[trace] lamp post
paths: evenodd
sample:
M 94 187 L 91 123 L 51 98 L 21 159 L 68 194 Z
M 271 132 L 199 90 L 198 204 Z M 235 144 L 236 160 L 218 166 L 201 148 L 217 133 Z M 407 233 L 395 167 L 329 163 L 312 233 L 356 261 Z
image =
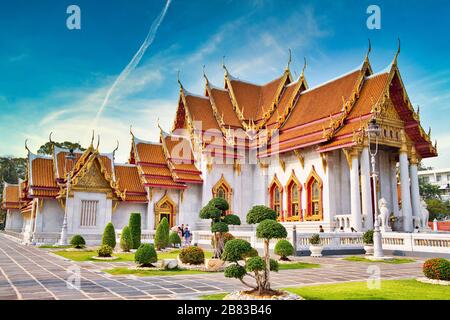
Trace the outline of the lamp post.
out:
M 378 152 L 378 138 L 381 130 L 379 125 L 377 123 L 375 118 L 372 118 L 368 125 L 368 127 L 366 130 L 368 138 L 369 151 L 371 158 L 371 164 L 372 174 L 371 174 L 373 186 L 374 212 L 374 232 L 373 236 L 374 246 L 374 258 L 383 258 L 383 253 L 381 235 L 380 226 L 378 216 L 378 203 L 376 186 L 377 182 L 376 164 L 376 160 L 375 158 Z M 374 148 L 372 151 L 371 140 L 374 139 Z
M 68 208 L 69 192 L 69 188 L 71 180 L 70 174 L 70 170 L 67 170 L 67 160 L 71 160 L 72 161 L 76 159 L 76 157 L 73 151 L 73 149 L 70 149 L 69 153 L 65 156 L 65 167 L 67 171 L 66 186 L 66 200 L 64 217 L 59 244 L 63 246 L 68 244 L 67 237 L 67 218 Z

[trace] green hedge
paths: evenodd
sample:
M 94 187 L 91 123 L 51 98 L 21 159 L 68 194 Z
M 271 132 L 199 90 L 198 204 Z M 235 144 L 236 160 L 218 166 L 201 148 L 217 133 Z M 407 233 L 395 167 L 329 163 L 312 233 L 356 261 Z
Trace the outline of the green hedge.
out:
M 138 249 L 141 243 L 141 214 L 139 213 L 131 213 L 129 220 L 129 226 L 131 235 L 132 245 L 132 249 Z
M 123 251 L 128 252 L 132 249 L 132 244 L 133 246 L 130 229 L 128 226 L 126 226 L 122 229 L 120 241 L 120 246 Z
M 102 239 L 102 245 L 107 245 L 114 249 L 116 245 L 116 236 L 114 227 L 112 223 L 110 221 L 105 227 Z
M 169 244 L 169 224 L 167 218 L 164 217 L 160 222 L 157 227 L 154 240 L 155 245 L 158 251 L 159 250 L 166 248 Z

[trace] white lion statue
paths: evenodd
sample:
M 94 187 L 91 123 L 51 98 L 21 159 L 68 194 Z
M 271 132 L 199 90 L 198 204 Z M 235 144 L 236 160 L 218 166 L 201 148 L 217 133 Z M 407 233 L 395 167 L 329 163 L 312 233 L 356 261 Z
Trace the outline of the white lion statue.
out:
M 427 206 L 426 202 L 422 199 L 421 200 L 421 209 L 420 207 L 421 216 L 422 228 L 426 229 L 428 228 L 429 212 L 427 208 Z
M 381 198 L 378 203 L 379 211 L 379 213 L 378 218 L 381 223 L 381 226 L 383 230 L 390 230 L 389 222 L 390 214 L 389 210 L 387 206 L 387 201 L 383 198 Z

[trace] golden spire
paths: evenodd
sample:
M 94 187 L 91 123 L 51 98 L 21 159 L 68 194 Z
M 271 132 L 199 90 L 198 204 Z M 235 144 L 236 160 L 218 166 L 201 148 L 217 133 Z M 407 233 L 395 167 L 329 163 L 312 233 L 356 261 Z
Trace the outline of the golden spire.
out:
M 369 55 L 371 51 L 372 47 L 371 46 L 371 42 L 369 37 L 368 39 L 368 48 L 365 58 L 365 62 L 368 62 L 369 58 Z
M 92 135 L 90 144 L 90 148 L 93 148 L 94 136 L 94 130 L 92 130 Z
M 26 139 L 25 142 L 25 149 L 29 152 L 27 153 L 31 153 L 31 152 L 27 145 L 28 139 Z
M 304 57 L 304 65 L 302 69 L 301 76 L 300 75 L 301 79 L 304 79 L 304 75 L 307 65 L 306 57 Z
M 292 55 L 290 47 L 288 50 L 289 53 L 287 65 L 286 67 L 286 71 L 289 71 L 291 62 L 292 62 Z
M 394 57 L 393 62 L 392 64 L 395 65 L 397 65 L 397 60 L 401 50 L 401 45 L 400 38 L 398 38 L 398 46 L 397 51 Z

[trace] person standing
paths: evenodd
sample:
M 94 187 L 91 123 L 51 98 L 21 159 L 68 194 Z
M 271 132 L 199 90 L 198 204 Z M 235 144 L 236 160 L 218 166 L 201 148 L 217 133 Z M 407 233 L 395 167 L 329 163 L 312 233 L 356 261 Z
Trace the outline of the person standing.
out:
M 189 246 L 191 242 L 191 233 L 188 226 L 187 224 L 184 230 L 184 234 L 185 244 L 187 246 Z

